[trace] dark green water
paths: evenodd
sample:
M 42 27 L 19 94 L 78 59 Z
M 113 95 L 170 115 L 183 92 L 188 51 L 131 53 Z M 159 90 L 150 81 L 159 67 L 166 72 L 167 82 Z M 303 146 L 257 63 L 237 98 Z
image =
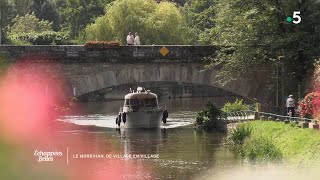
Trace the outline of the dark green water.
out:
M 232 152 L 221 143 L 226 134 L 218 133 L 208 133 L 194 129 L 193 123 L 195 113 L 204 108 L 206 103 L 210 100 L 221 106 L 227 99 L 219 98 L 202 99 L 192 98 L 189 99 L 165 100 L 161 102 L 166 104 L 169 111 L 168 125 L 163 125 L 160 129 L 146 130 L 122 129 L 117 131 L 115 128 L 114 118 L 118 109 L 121 105 L 123 101 L 115 101 L 99 104 L 81 104 L 82 108 L 87 110 L 85 114 L 63 117 L 62 119 L 76 124 L 87 125 L 93 125 L 103 127 L 96 130 L 84 130 L 59 132 L 62 138 L 71 138 L 86 137 L 80 140 L 87 147 L 86 152 L 91 153 L 103 153 L 108 154 L 115 150 L 120 154 L 134 155 L 135 154 L 155 154 L 159 158 L 138 158 L 129 160 L 135 164 L 135 168 L 134 172 L 128 172 L 121 175 L 126 179 L 201 179 L 205 174 L 213 177 L 218 173 L 224 173 L 235 167 L 240 163 Z M 81 153 L 85 150 L 77 148 L 70 147 L 70 154 Z M 71 166 L 82 161 L 70 158 L 69 165 Z M 112 149 L 106 147 L 111 145 Z M 94 160 L 99 162 L 99 159 Z M 93 170 L 93 173 L 98 173 Z

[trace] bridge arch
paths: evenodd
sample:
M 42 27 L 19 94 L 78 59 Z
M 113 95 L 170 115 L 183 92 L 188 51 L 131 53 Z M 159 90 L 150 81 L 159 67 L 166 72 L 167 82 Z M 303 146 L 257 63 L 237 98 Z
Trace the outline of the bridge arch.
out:
M 69 88 L 63 88 L 58 92 L 67 91 L 66 96 L 72 94 L 74 88 L 79 96 L 105 88 L 138 82 L 172 82 L 197 84 L 219 88 L 249 99 L 255 99 L 260 102 L 268 103 L 273 92 L 268 92 L 265 73 L 257 72 L 254 77 L 249 78 L 245 77 L 239 79 L 228 83 L 224 85 L 219 84 L 216 75 L 220 70 L 219 66 L 208 69 L 204 69 L 202 62 L 203 57 L 210 56 L 214 58 L 216 51 L 220 47 L 212 46 L 159 46 L 125 46 L 92 49 L 81 46 L 0 46 L 0 55 L 6 57 L 6 61 L 10 64 L 19 63 L 21 59 L 26 60 L 21 63 L 25 63 L 32 67 L 30 71 L 36 71 L 41 69 L 52 74 L 62 75 L 64 79 L 53 77 L 58 85 L 62 80 L 67 82 Z M 169 54 L 161 55 L 160 50 L 164 48 L 168 49 Z M 52 82 L 45 82 L 52 85 Z
M 217 97 L 235 97 L 243 99 L 247 99 L 231 92 L 223 90 L 223 89 L 205 85 L 187 83 L 175 82 L 169 82 L 163 81 L 165 82 L 141 82 L 129 84 L 120 85 L 101 89 L 78 96 L 81 101 L 92 102 L 110 100 L 122 100 L 126 94 L 130 93 L 130 89 L 136 90 L 137 87 L 144 87 L 145 89 L 157 94 L 159 98 L 166 98 L 170 99 L 183 98 L 194 98 Z
M 261 85 L 254 81 L 246 80 L 240 80 L 229 83 L 223 86 L 217 82 L 216 74 L 219 70 L 218 68 L 204 69 L 204 65 L 197 63 L 159 63 L 145 64 L 137 63 L 131 64 L 127 63 L 119 64 L 108 64 L 90 63 L 85 65 L 81 64 L 64 65 L 64 72 L 69 72 L 65 74 L 71 86 L 75 88 L 78 97 L 79 96 L 102 89 L 129 84 L 154 83 L 168 82 L 169 83 L 185 83 L 203 86 L 209 86 L 227 91 L 249 99 L 256 98 L 254 97 L 260 93 L 259 89 Z M 81 73 L 72 73 L 72 69 L 82 69 Z

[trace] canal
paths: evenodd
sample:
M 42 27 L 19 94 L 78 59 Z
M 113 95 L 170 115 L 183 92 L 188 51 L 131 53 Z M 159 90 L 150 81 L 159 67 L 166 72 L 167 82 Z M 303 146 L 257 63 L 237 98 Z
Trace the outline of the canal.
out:
M 115 118 L 119 109 L 124 101 L 112 101 L 101 103 L 81 103 L 77 104 L 77 108 L 81 110 L 75 115 L 61 117 L 59 120 L 79 125 L 100 127 L 86 130 L 82 130 L 62 131 L 58 133 L 61 138 L 71 138 L 80 139 L 82 146 L 70 147 L 70 154 L 105 154 L 113 155 L 118 154 L 125 165 L 121 167 L 122 173 L 118 176 L 127 179 L 202 179 L 205 177 L 213 177 L 218 173 L 225 173 L 236 167 L 240 162 L 233 152 L 223 145 L 223 139 L 227 135 L 222 133 L 209 133 L 201 131 L 195 129 L 193 124 L 196 112 L 204 109 L 208 101 L 214 102 L 217 106 L 221 107 L 228 101 L 234 101 L 235 97 L 216 97 L 212 98 L 195 98 L 173 99 L 166 99 L 160 100 L 160 103 L 166 105 L 169 112 L 169 117 L 166 125 L 162 125 L 160 129 L 154 130 L 144 130 L 124 129 L 116 130 Z M 107 167 L 96 169 L 86 168 L 87 173 L 97 173 L 108 172 L 109 166 L 105 165 Z M 85 162 L 77 158 L 70 158 L 69 165 L 74 165 Z M 103 161 L 98 158 L 93 159 L 96 162 Z M 127 163 L 135 167 L 126 167 Z

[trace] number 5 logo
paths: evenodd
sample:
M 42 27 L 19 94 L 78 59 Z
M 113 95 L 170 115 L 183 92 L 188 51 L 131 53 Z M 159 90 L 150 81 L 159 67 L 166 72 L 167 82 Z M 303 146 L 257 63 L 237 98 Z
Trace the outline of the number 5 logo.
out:
M 293 16 L 294 21 L 291 21 L 295 24 L 299 24 L 301 22 L 300 11 L 294 11 Z

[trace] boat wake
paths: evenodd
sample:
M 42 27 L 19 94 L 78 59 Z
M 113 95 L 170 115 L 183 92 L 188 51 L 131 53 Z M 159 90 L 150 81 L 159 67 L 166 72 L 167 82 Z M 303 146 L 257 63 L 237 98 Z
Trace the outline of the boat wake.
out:
M 116 114 L 110 115 L 94 114 L 90 114 L 92 115 L 74 116 L 63 116 L 56 120 L 66 122 L 78 125 L 89 126 L 93 126 L 111 128 L 118 128 L 118 126 L 115 122 L 115 118 L 118 116 Z M 195 113 L 190 111 L 180 111 L 182 112 L 174 113 L 170 114 L 166 124 L 161 123 L 160 129 L 161 128 L 176 128 L 186 126 L 193 124 L 195 117 Z

